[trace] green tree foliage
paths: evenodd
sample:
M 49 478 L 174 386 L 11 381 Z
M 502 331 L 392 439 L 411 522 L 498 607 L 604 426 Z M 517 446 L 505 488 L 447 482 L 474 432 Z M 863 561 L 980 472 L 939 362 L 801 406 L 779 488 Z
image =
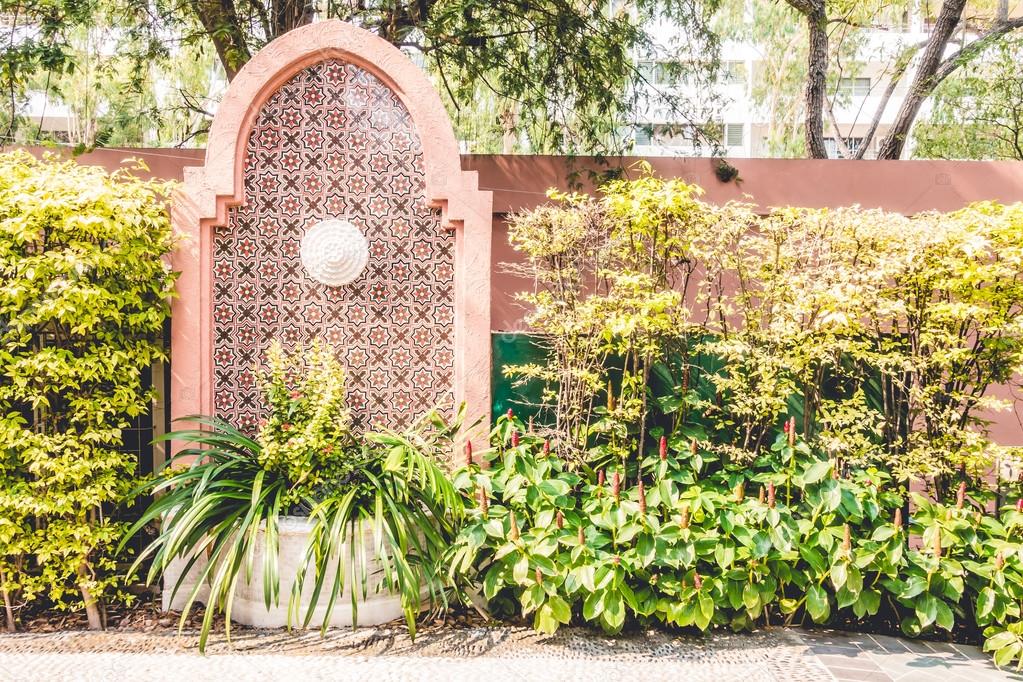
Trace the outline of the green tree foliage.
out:
M 100 169 L 52 159 L 37 160 L 22 152 L 0 156 L 0 320 L 4 325 L 0 331 L 0 567 L 4 597 L 10 608 L 40 596 L 71 609 L 85 605 L 93 628 L 102 626 L 101 601 L 119 586 L 112 553 L 124 529 L 117 514 L 135 482 L 137 463 L 133 454 L 121 451 L 123 429 L 149 408 L 153 395 L 142 386 L 141 371 L 166 357 L 161 338 L 175 278 L 164 259 L 174 245 L 165 205 L 168 186 L 137 180 L 127 170 L 109 174 Z
M 41 72 L 61 73 L 73 67 L 67 47 L 69 30 L 90 18 L 92 5 L 71 0 L 32 0 L 28 2 L 1 0 L 0 13 L 6 18 L 0 32 L 0 42 L 3 46 L 0 56 L 0 87 L 5 103 L 3 121 L 5 126 L 2 143 L 10 143 L 22 119 L 19 115 L 19 105 L 25 94 L 26 86 L 35 75 Z
M 935 93 L 932 110 L 928 120 L 917 125 L 914 131 L 916 145 L 915 155 L 926 158 L 963 159 L 1023 160 L 1023 73 L 1019 70 L 1023 59 L 1023 39 L 1016 38 L 994 46 L 962 69 L 960 73 L 946 80 Z
M 30 80 L 88 69 L 87 56 L 72 41 L 75 28 L 113 27 L 106 40 L 107 55 L 135 58 L 141 73 L 153 62 L 180 51 L 180 45 L 211 45 L 229 80 L 261 46 L 288 31 L 317 19 L 338 18 L 374 32 L 421 60 L 456 115 L 472 120 L 477 133 L 475 151 L 500 151 L 492 145 L 495 137 L 522 140 L 531 151 L 573 151 L 622 152 L 627 141 L 621 130 L 634 106 L 661 106 L 674 119 L 704 125 L 706 114 L 669 89 L 647 83 L 634 62 L 637 56 L 656 53 L 681 71 L 710 77 L 716 64 L 717 38 L 706 26 L 717 0 L 643 0 L 625 5 L 547 0 L 543 2 L 455 0 L 431 0 L 427 2 L 327 3 L 325 7 L 295 0 L 268 3 L 258 0 L 141 3 L 136 1 L 75 5 L 76 14 L 63 13 L 52 31 L 37 36 L 33 27 L 47 20 L 48 12 L 36 4 L 10 0 L 6 6 L 20 28 L 6 29 L 11 45 L 41 45 L 54 56 L 43 62 L 29 50 L 7 50 L 8 69 L 0 74 L 4 91 L 10 90 L 9 112 L 17 113 L 19 99 Z M 660 18 L 676 22 L 681 34 L 667 44 L 656 44 L 646 27 Z

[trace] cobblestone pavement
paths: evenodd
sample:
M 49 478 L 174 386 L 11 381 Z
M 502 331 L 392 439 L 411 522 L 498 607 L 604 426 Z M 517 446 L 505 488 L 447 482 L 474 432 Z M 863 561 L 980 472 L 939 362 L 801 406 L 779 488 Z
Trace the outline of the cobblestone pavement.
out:
M 195 633 L 181 635 L 139 632 L 28 634 L 0 636 L 0 680 L 138 681 L 261 680 L 430 680 L 469 679 L 481 682 L 633 679 L 648 682 L 806 681 L 897 682 L 980 682 L 1023 678 L 996 670 L 976 647 L 916 642 L 888 637 L 780 628 L 745 634 L 716 633 L 706 638 L 678 636 L 655 632 L 612 638 L 587 630 L 567 629 L 554 636 L 539 635 L 525 628 L 495 627 L 435 628 L 420 634 L 413 644 L 401 629 L 381 627 L 355 631 L 332 631 L 322 640 L 317 633 L 290 634 L 278 631 L 242 630 L 228 644 L 221 635 L 211 639 L 206 656 L 197 654 Z

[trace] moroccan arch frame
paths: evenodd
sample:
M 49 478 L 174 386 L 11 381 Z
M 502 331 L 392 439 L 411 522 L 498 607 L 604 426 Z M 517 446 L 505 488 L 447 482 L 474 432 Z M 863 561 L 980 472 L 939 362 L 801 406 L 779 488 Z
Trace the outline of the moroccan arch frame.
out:
M 212 122 L 204 165 L 185 169 L 183 186 L 175 194 L 171 211 L 172 223 L 182 240 L 170 263 L 180 273 L 177 298 L 172 301 L 170 398 L 172 419 L 214 412 L 212 269 L 213 229 L 226 225 L 228 209 L 244 202 L 243 172 L 246 140 L 265 102 L 287 81 L 308 66 L 334 57 L 367 71 L 392 90 L 411 115 L 423 152 L 426 197 L 430 207 L 440 211 L 442 228 L 454 231 L 454 367 L 453 386 L 455 402 L 467 404 L 469 424 L 482 417 L 489 424 L 491 367 L 490 348 L 490 275 L 493 193 L 479 190 L 477 172 L 462 171 L 457 142 L 444 106 L 428 78 L 401 51 L 375 35 L 336 19 L 299 28 L 271 42 L 250 60 L 231 83 Z

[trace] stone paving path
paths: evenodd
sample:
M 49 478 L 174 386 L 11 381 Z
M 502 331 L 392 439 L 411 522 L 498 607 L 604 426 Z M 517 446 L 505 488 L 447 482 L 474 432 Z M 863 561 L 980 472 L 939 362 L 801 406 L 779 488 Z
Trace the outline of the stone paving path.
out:
M 588 680 L 619 680 L 689 682 L 771 682 L 778 681 L 903 682 L 1023 680 L 1023 676 L 997 670 L 977 648 L 850 633 L 777 628 L 745 634 L 716 633 L 710 638 L 675 636 L 657 631 L 612 638 L 584 629 L 567 629 L 550 638 L 523 628 L 501 627 L 434 628 L 421 633 L 413 644 L 401 629 L 384 627 L 331 632 L 322 640 L 317 633 L 290 634 L 278 631 L 240 630 L 229 645 L 222 636 L 212 638 L 205 657 L 197 654 L 195 633 L 181 635 L 139 632 L 28 634 L 0 636 L 0 681 L 30 680 L 121 681 L 280 680 L 472 680 L 476 682 Z

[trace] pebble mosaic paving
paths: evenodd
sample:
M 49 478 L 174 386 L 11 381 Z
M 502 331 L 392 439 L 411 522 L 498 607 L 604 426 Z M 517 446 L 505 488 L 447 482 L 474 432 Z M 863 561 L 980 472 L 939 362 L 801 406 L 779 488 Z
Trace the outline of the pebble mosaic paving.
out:
M 708 682 L 743 681 L 940 682 L 1023 680 L 1023 676 L 997 670 L 978 648 L 841 632 L 777 628 L 746 634 L 715 633 L 711 638 L 676 636 L 656 631 L 613 638 L 584 629 L 567 629 L 554 636 L 539 635 L 526 628 L 494 627 L 433 628 L 421 633 L 413 644 L 402 629 L 382 627 L 347 631 L 332 631 L 322 640 L 318 633 L 289 634 L 279 631 L 241 630 L 227 643 L 221 634 L 212 639 L 205 657 L 197 654 L 195 634 L 142 633 L 138 632 L 26 634 L 0 636 L 0 680 L 136 681 L 263 680 L 475 680 L 479 682 L 522 681 L 615 680 Z

